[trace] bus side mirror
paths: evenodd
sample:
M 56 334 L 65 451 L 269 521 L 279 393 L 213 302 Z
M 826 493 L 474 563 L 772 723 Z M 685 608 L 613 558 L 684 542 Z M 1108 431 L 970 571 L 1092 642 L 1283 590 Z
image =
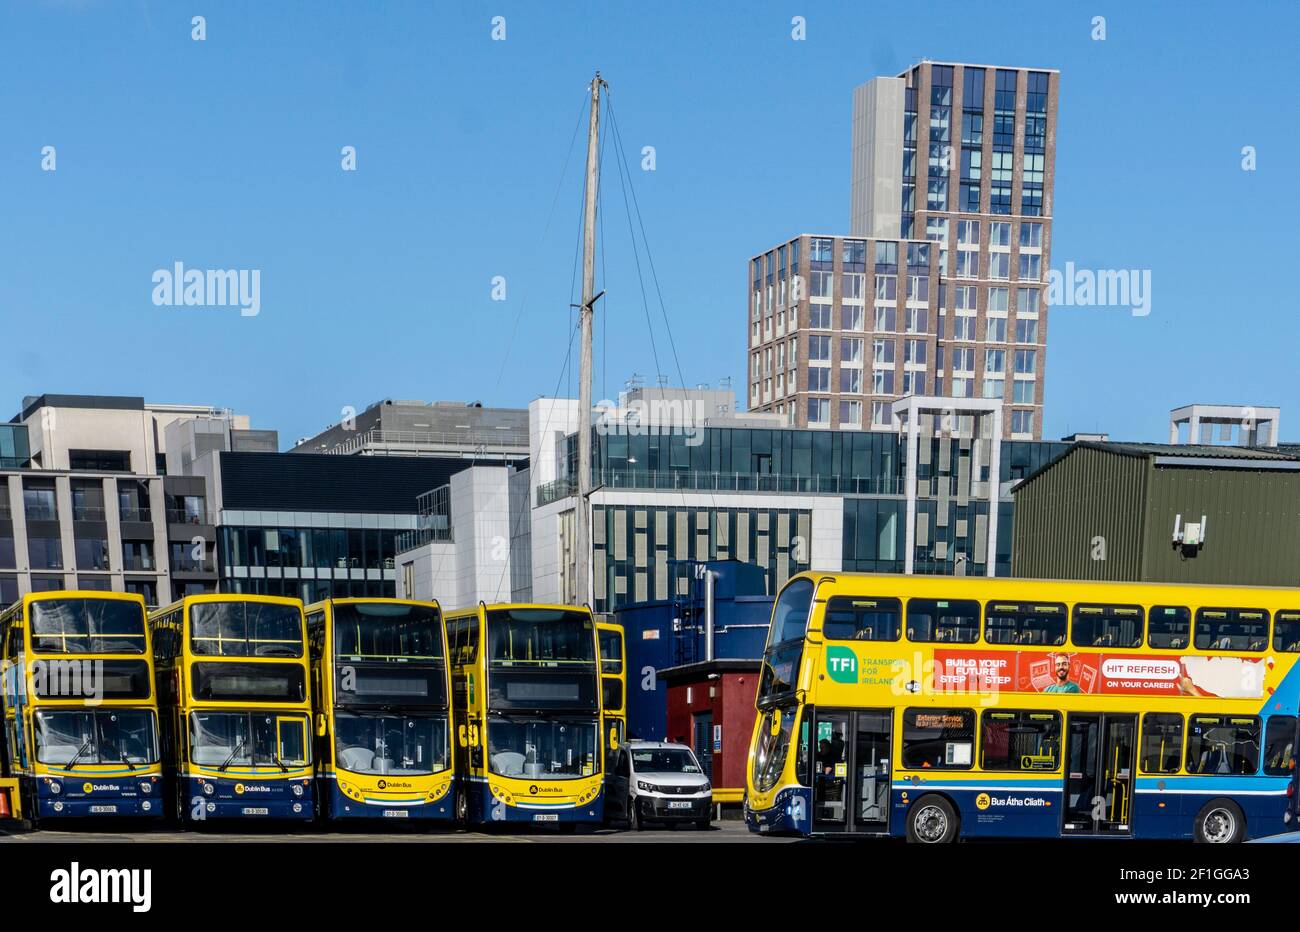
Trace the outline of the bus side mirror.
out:
M 463 724 L 458 726 L 458 741 L 460 747 L 468 747 L 467 729 L 466 725 Z
M 318 713 L 316 717 L 315 727 L 316 735 L 320 737 L 326 736 L 327 732 L 327 722 L 324 714 Z
M 616 725 L 610 728 L 609 733 L 609 738 L 608 743 L 610 748 L 613 749 L 618 746 L 618 729 Z
M 480 739 L 479 727 L 475 722 L 469 725 L 469 742 L 470 746 L 475 748 L 479 747 Z

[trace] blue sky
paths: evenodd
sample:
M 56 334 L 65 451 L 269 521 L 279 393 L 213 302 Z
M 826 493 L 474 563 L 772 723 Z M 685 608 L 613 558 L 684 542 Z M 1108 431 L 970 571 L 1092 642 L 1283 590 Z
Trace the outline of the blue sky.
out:
M 799 232 L 848 233 L 850 100 L 854 85 L 926 58 L 1061 69 L 1053 266 L 1152 270 L 1152 314 L 1136 318 L 1123 309 L 1057 308 L 1049 317 L 1045 436 L 1100 428 L 1119 438 L 1163 439 L 1169 408 L 1194 401 L 1282 405 L 1282 437 L 1300 438 L 1295 338 L 1297 114 L 1294 67 L 1300 6 L 1288 3 L 833 3 L 334 3 L 46 1 L 0 3 L 0 306 L 7 339 L 0 385 L 0 414 L 17 412 L 22 395 L 44 392 L 140 394 L 153 401 L 217 404 L 248 413 L 288 444 L 381 397 L 452 399 L 521 407 L 537 395 L 576 390 L 576 378 L 562 369 L 568 344 L 583 151 L 580 137 L 560 182 L 587 82 L 598 67 L 612 86 L 613 101 L 685 382 L 744 381 L 747 257 Z M 645 258 L 653 331 L 646 321 L 613 154 L 604 159 L 604 265 L 596 342 L 596 397 L 612 396 L 634 371 L 653 382 L 652 332 L 662 370 L 678 381 Z M 180 260 L 190 267 L 260 269 L 262 311 L 153 305 L 151 274 Z M 341 171 L 341 147 L 356 146 L 357 172 Z M 42 147 L 56 147 L 57 172 L 41 171 Z M 792 16 L 807 18 L 807 40 L 791 41 Z M 640 171 L 640 150 L 655 146 L 656 171 Z M 206 16 L 207 40 L 191 40 L 193 15 Z M 505 16 L 507 40 L 492 41 L 490 19 Z M 1242 146 L 1256 147 L 1257 170 L 1242 171 Z M 1090 38 L 1095 15 L 1106 16 L 1106 41 Z M 493 277 L 505 277 L 507 300 L 492 301 Z

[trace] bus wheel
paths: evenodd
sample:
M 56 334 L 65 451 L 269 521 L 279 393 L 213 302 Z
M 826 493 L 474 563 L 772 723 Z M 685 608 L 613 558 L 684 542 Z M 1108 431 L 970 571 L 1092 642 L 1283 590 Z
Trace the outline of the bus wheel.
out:
M 1244 815 L 1237 804 L 1228 799 L 1215 799 L 1204 806 L 1196 817 L 1194 828 L 1194 838 L 1197 843 L 1235 844 L 1241 841 L 1244 835 L 1245 823 Z
M 468 825 L 468 800 L 465 788 L 461 787 L 456 789 L 455 804 L 455 818 L 460 828 L 467 829 Z
M 951 843 L 956 840 L 959 827 L 957 816 L 951 804 L 943 797 L 931 794 L 924 796 L 916 802 L 908 814 L 906 827 L 907 841 L 914 843 L 939 844 Z

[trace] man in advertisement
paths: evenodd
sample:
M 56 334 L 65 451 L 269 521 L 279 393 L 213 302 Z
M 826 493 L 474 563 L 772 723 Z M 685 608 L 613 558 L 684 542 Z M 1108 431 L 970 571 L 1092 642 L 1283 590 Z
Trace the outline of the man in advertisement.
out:
M 1069 654 L 1059 653 L 1054 655 L 1055 681 L 1043 689 L 1043 693 L 1078 693 L 1082 691 L 1078 684 L 1070 679 L 1071 658 Z

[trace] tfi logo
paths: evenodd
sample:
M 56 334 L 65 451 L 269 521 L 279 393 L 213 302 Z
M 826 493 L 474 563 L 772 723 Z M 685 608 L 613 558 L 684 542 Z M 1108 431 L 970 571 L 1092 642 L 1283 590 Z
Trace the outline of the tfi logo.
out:
M 858 663 L 856 655 L 852 650 L 843 647 L 831 646 L 827 648 L 827 668 L 833 680 L 842 683 L 856 683 L 858 679 Z

